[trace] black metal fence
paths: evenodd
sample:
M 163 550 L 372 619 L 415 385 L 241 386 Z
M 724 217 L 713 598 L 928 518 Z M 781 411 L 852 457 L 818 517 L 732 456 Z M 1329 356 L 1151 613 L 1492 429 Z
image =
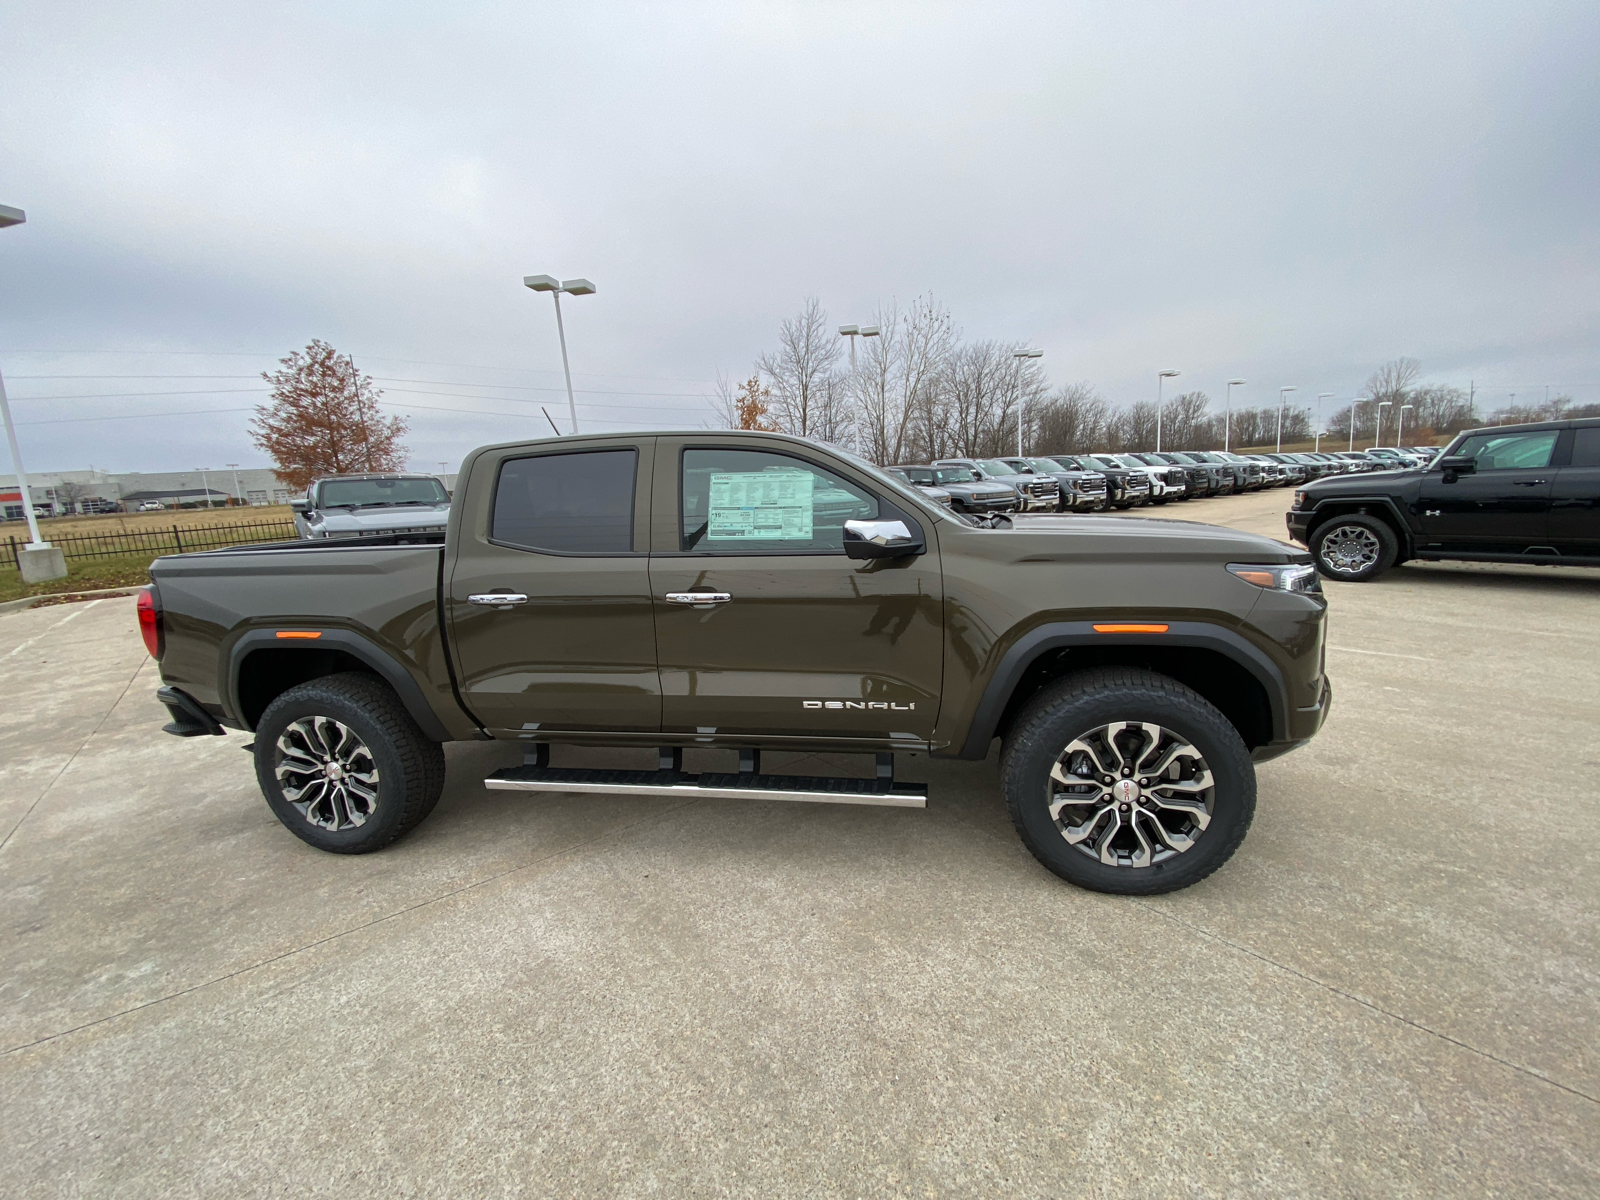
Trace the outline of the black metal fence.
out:
M 244 544 L 293 540 L 299 538 L 296 526 L 290 521 L 228 524 L 185 528 L 179 526 L 130 532 L 47 537 L 51 544 L 61 549 L 68 560 L 126 557 L 136 555 L 158 556 L 163 554 L 214 549 Z M 0 547 L 0 566 L 19 566 L 18 551 L 26 545 L 26 538 L 9 537 Z

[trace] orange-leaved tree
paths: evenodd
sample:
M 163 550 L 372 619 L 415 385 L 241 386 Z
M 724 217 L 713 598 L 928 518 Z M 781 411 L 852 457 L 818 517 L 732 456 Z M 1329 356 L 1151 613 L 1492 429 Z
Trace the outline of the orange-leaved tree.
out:
M 404 470 L 407 454 L 401 440 L 408 430 L 408 423 L 400 417 L 385 417 L 378 409 L 379 392 L 369 377 L 360 373 L 349 356 L 342 356 L 326 343 L 315 339 L 302 351 L 295 351 L 280 360 L 280 370 L 261 374 L 271 386 L 271 402 L 257 407 L 250 429 L 253 444 L 273 458 L 275 475 L 294 488 L 304 488 L 316 477 L 344 473 Z
M 760 387 L 758 375 L 740 385 L 734 399 L 735 416 L 738 428 L 742 430 L 776 431 L 778 426 L 769 419 L 771 393 L 769 389 Z

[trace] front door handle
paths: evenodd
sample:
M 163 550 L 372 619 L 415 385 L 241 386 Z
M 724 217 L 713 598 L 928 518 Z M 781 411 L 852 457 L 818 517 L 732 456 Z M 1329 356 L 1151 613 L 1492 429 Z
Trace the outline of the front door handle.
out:
M 510 607 L 527 603 L 529 597 L 525 594 L 515 593 L 470 594 L 467 598 L 469 604 L 506 609 Z
M 690 605 L 698 607 L 707 607 L 718 604 L 726 603 L 732 600 L 731 592 L 681 592 L 667 593 L 665 599 L 671 602 Z
M 1531 487 L 1546 484 L 1549 480 L 1539 479 L 1532 480 L 1515 480 L 1511 481 L 1514 486 L 1526 486 Z

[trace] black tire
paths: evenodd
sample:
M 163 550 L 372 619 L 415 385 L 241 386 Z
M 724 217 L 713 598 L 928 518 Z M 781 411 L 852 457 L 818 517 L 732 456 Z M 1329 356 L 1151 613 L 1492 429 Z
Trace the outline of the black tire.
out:
M 1025 845 L 1044 866 L 1068 882 L 1090 890 L 1125 895 L 1153 895 L 1187 887 L 1209 876 L 1231 857 L 1247 833 L 1255 808 L 1256 779 L 1248 751 L 1235 727 L 1202 696 L 1166 676 L 1139 668 L 1109 667 L 1074 674 L 1049 685 L 1030 701 L 1007 735 L 1001 755 L 1001 778 L 1010 815 Z M 1061 823 L 1049 811 L 1057 792 L 1050 771 L 1076 739 L 1095 738 L 1121 721 L 1160 726 L 1163 739 L 1135 758 L 1135 767 L 1165 746 L 1185 744 L 1199 755 L 1174 759 L 1180 770 L 1194 772 L 1184 783 L 1195 785 L 1202 769 L 1210 772 L 1207 824 L 1201 825 L 1151 799 L 1162 785 L 1138 788 L 1129 805 L 1113 804 L 1095 811 L 1094 805 L 1060 809 Z M 1150 821 L 1176 826 L 1172 842 L 1192 841 L 1185 850 L 1164 842 L 1145 854 L 1149 865 L 1137 865 L 1140 845 L 1154 845 Z M 1092 826 L 1100 831 L 1104 853 L 1129 860 L 1116 866 L 1102 861 L 1089 840 L 1069 844 L 1068 835 Z M 1096 789 L 1108 777 L 1122 788 L 1122 777 L 1091 774 L 1083 785 Z M 1148 740 L 1149 734 L 1131 730 L 1113 736 Z M 1085 760 L 1102 769 L 1096 753 Z M 1118 850 L 1125 842 L 1133 849 L 1126 855 Z
M 285 691 L 267 707 L 256 727 L 255 760 L 259 786 L 277 818 L 294 834 L 319 850 L 356 855 L 383 849 L 410 831 L 434 809 L 442 791 L 445 773 L 443 747 L 425 736 L 390 687 L 375 677 L 355 672 L 318 678 Z M 287 796 L 296 775 L 291 764 L 288 790 L 278 776 L 286 745 L 306 756 L 304 761 L 371 763 L 376 770 L 368 800 L 355 784 L 324 780 L 313 771 L 302 772 L 305 811 Z M 311 738 L 320 736 L 322 748 L 337 738 L 334 755 L 320 751 Z M 332 729 L 327 720 L 341 724 L 355 740 Z M 366 781 L 366 775 L 351 769 L 348 779 Z
M 1362 582 L 1376 579 L 1394 565 L 1398 552 L 1397 538 L 1388 524 L 1380 519 L 1360 514 L 1331 517 L 1316 528 L 1311 537 L 1310 548 L 1319 571 L 1327 578 L 1344 582 Z

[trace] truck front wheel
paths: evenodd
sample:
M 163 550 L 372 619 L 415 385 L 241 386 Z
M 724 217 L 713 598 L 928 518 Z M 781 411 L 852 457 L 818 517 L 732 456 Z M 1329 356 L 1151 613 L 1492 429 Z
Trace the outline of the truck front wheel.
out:
M 1395 564 L 1398 551 L 1397 539 L 1388 525 L 1382 520 L 1361 513 L 1329 518 L 1311 535 L 1310 548 L 1319 571 L 1328 578 L 1348 582 L 1360 582 L 1375 579 Z
M 432 811 L 442 791 L 445 769 L 442 747 L 425 736 L 389 686 L 369 675 L 346 673 L 316 679 L 285 691 L 268 706 L 257 725 L 254 754 L 259 785 L 275 815 L 292 832 L 313 847 L 335 853 L 366 853 L 386 847 L 412 829 Z
M 1229 859 L 1243 840 L 1255 810 L 1256 782 L 1248 751 L 1235 727 L 1203 697 L 1168 677 L 1143 669 L 1109 667 L 1069 676 L 1045 688 L 1030 701 L 1005 740 L 1001 761 L 1003 787 L 1011 817 L 1025 845 L 1045 867 L 1070 882 L 1090 890 L 1127 895 L 1151 895 L 1180 889 L 1207 877 Z

